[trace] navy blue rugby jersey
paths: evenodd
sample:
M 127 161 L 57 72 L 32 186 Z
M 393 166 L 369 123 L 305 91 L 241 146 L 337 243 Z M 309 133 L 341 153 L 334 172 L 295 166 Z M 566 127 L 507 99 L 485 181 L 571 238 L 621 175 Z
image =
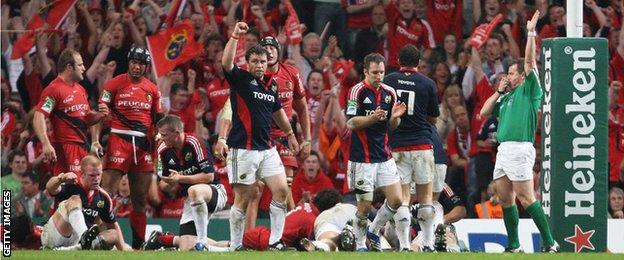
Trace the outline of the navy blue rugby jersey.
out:
M 377 107 L 379 107 L 386 112 L 386 120 L 378 122 L 365 128 L 354 130 L 351 135 L 350 150 L 349 161 L 355 162 L 374 163 L 383 162 L 391 159 L 391 153 L 388 143 L 388 133 L 389 127 L 388 122 L 393 106 L 397 99 L 394 89 L 382 83 L 380 88 L 368 85 L 364 80 L 351 88 L 347 103 L 346 113 L 347 119 L 357 116 L 367 116 L 373 114 Z
M 406 112 L 401 118 L 401 122 L 395 130 L 391 131 L 390 138 L 390 145 L 393 150 L 414 150 L 421 145 L 426 144 L 432 144 L 431 137 L 431 133 L 432 129 L 427 117 L 439 117 L 439 110 L 436 92 L 436 85 L 431 79 L 413 70 L 403 69 L 401 71 L 389 74 L 384 79 L 384 83 L 395 89 L 399 101 L 405 103 L 407 108 Z
M 76 195 L 80 197 L 82 204 L 82 210 L 87 227 L 93 226 L 97 217 L 100 217 L 101 220 L 106 223 L 115 223 L 116 221 L 113 209 L 113 203 L 111 198 L 107 192 L 100 187 L 91 193 L 89 189 L 84 188 L 80 183 L 72 184 L 65 183 L 60 185 L 61 189 L 60 192 L 54 196 L 55 203 L 54 204 L 55 209 L 58 207 L 59 203 L 70 198 L 71 196 Z
M 281 109 L 281 104 L 279 101 L 277 91 L 277 83 L 270 77 L 265 76 L 263 80 L 256 78 L 249 72 L 234 66 L 232 70 L 225 73 L 225 77 L 230 85 L 230 100 L 232 108 L 232 128 L 228 137 L 227 143 L 230 148 L 234 148 L 252 150 L 266 150 L 272 147 L 270 136 L 271 125 L 273 121 L 273 113 Z
M 174 170 L 179 172 L 183 175 L 208 174 L 214 174 L 215 172 L 213 165 L 212 158 L 207 149 L 200 139 L 191 134 L 185 133 L 185 138 L 181 149 L 177 150 L 173 147 L 169 147 L 163 141 L 158 147 L 158 170 L 161 176 L 169 176 L 169 170 Z M 181 188 L 178 195 L 187 196 L 191 184 L 180 183 Z M 219 179 L 215 174 L 212 184 L 219 184 Z

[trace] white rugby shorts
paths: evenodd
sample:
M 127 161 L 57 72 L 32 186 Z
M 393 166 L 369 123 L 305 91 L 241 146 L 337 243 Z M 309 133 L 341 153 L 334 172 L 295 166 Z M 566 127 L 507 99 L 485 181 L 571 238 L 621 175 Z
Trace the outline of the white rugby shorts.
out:
M 510 141 L 501 143 L 498 150 L 493 176 L 494 181 L 506 175 L 511 181 L 524 181 L 533 179 L 533 169 L 536 153 L 535 149 L 532 143 L 528 142 L 512 142 Z
M 351 190 L 355 189 L 364 192 L 374 192 L 375 188 L 387 186 L 400 182 L 400 179 L 394 159 L 392 158 L 384 162 L 374 163 L 348 162 L 348 188 Z
M 279 155 L 275 147 L 265 150 L 251 150 L 231 148 L 227 157 L 227 164 L 228 176 L 230 184 L 241 184 L 250 185 L 254 184 L 257 180 L 261 180 L 268 177 L 280 174 L 285 174 L 285 170 Z
M 431 148 L 427 150 L 418 150 L 394 152 L 391 154 L 396 162 L 397 169 L 403 185 L 411 184 L 413 182 L 419 185 L 431 183 L 434 179 L 435 173 L 435 164 L 433 151 Z

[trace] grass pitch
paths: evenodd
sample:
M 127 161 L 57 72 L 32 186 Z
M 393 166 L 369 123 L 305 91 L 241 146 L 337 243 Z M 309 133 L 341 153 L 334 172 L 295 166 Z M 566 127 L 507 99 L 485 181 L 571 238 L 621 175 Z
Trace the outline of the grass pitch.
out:
M 62 251 L 40 250 L 17 250 L 12 252 L 11 258 L 20 259 L 53 259 L 57 260 L 74 259 L 89 260 L 94 259 L 117 260 L 131 260 L 138 259 L 161 260 L 202 259 L 242 259 L 246 260 L 265 259 L 275 260 L 278 259 L 287 259 L 291 260 L 308 259 L 314 260 L 321 259 L 342 260 L 355 260 L 368 259 L 381 260 L 416 259 L 420 258 L 431 259 L 459 259 L 463 260 L 474 259 L 480 260 L 497 259 L 528 259 L 532 260 L 549 259 L 563 259 L 568 260 L 581 259 L 585 260 L 594 259 L 623 259 L 624 255 L 618 255 L 607 253 L 592 253 L 576 254 L 572 253 L 546 254 L 497 254 L 475 253 L 402 253 L 395 252 L 373 253 L 338 252 L 332 253 L 315 252 L 311 253 L 303 252 L 244 252 L 222 253 L 190 252 L 163 251 L 155 252 L 143 252 L 93 251 Z

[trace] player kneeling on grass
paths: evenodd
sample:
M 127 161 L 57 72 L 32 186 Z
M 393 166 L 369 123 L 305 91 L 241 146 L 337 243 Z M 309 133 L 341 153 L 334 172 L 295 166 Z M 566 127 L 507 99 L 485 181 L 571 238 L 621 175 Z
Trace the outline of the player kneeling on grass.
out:
M 212 161 L 202 140 L 190 134 L 184 132 L 184 127 L 180 117 L 173 115 L 163 117 L 157 124 L 158 130 L 163 142 L 158 146 L 158 164 L 160 169 L 158 173 L 161 180 L 161 184 L 165 190 L 175 188 L 180 184 L 179 195 L 186 197 L 180 223 L 179 238 L 175 239 L 173 235 L 154 232 L 141 247 L 145 250 L 157 249 L 163 246 L 173 247 L 178 246 L 181 251 L 193 249 L 200 251 L 224 251 L 222 250 L 212 250 L 207 235 L 208 222 L 211 214 L 222 209 L 226 205 L 227 195 L 223 186 L 218 184 L 218 180 L 215 176 Z
M 111 249 L 114 244 L 118 250 L 124 250 L 128 248 L 125 244 L 122 233 L 113 213 L 112 200 L 108 193 L 100 187 L 100 183 L 102 175 L 102 162 L 96 157 L 90 155 L 83 158 L 80 163 L 81 176 L 79 179 L 76 173 L 71 172 L 63 173 L 51 178 L 46 185 L 47 192 L 55 197 L 55 212 L 45 225 L 41 237 L 41 243 L 44 248 L 74 250 Z M 97 218 L 101 220 L 106 230 L 100 232 L 99 228 L 95 223 Z

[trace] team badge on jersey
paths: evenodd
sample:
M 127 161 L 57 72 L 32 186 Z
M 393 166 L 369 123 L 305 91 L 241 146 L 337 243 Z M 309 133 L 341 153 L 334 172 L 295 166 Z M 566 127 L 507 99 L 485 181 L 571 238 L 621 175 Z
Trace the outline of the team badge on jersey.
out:
M 277 85 L 275 84 L 273 84 L 271 88 L 272 91 L 277 93 Z
M 346 114 L 349 115 L 356 115 L 357 111 L 357 102 L 354 100 L 349 100 L 347 101 L 347 105 Z
M 189 152 L 185 154 L 185 161 L 190 161 L 192 157 L 192 154 Z
M 47 95 L 44 103 L 42 107 L 42 110 L 47 111 L 45 112 L 50 113 L 54 107 L 55 106 L 55 102 L 54 99 Z
M 146 94 L 146 99 L 148 103 L 151 103 L 152 101 L 152 96 L 150 94 Z
M 104 90 L 102 94 L 101 101 L 106 102 L 110 102 L 111 100 L 111 93 L 109 91 L 105 90 Z
M 99 208 L 103 208 L 104 206 L 104 201 L 102 200 L 100 200 L 98 201 L 96 206 Z
M 390 97 L 389 95 L 385 97 L 385 103 L 389 103 L 388 104 L 390 103 L 392 98 L 391 99 L 391 95 Z

